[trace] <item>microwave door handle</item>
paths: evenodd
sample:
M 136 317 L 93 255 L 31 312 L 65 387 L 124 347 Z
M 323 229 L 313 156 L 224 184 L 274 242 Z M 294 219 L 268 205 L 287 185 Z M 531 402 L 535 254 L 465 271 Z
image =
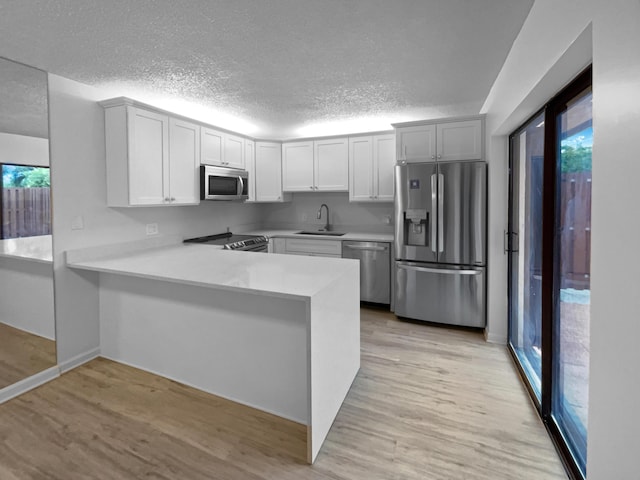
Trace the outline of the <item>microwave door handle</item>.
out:
M 238 175 L 238 179 L 239 181 L 237 185 L 238 185 L 237 197 L 241 199 L 242 195 L 244 188 L 244 182 L 242 177 Z

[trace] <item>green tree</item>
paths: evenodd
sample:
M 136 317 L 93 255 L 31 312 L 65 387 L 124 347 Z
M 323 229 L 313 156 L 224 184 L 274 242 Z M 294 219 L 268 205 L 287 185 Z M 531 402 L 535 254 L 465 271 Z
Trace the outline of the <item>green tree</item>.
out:
M 592 147 L 587 147 L 580 145 L 574 147 L 567 145 L 561 145 L 561 173 L 575 173 L 579 172 L 590 171 L 592 162 Z
M 6 188 L 15 187 L 19 188 L 38 187 L 50 187 L 50 179 L 49 168 L 43 167 L 16 166 L 14 165 L 3 165 L 2 172 L 3 186 Z

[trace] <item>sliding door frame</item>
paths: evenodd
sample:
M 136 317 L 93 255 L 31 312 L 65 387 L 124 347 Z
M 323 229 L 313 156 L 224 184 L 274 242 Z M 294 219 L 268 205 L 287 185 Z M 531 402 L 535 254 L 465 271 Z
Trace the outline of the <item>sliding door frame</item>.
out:
M 533 401 L 570 477 L 575 480 L 581 480 L 585 478 L 568 446 L 560 429 L 553 416 L 552 406 L 553 394 L 553 382 L 558 380 L 558 363 L 554 358 L 555 322 L 559 317 L 559 299 L 556 293 L 560 291 L 560 271 L 559 267 L 560 253 L 560 241 L 556 233 L 557 223 L 560 217 L 559 207 L 560 151 L 558 144 L 558 131 L 557 118 L 566 108 L 567 103 L 592 85 L 592 69 L 591 64 L 573 79 L 568 85 L 509 136 L 509 184 L 508 253 L 513 252 L 512 200 L 513 188 L 512 168 L 513 156 L 513 139 L 527 123 L 544 111 L 545 117 L 544 161 L 543 166 L 542 247 L 541 326 L 541 394 L 539 402 L 511 343 L 511 332 L 509 332 L 508 348 Z M 513 291 L 511 278 L 512 274 L 511 258 L 508 260 L 508 316 L 512 314 Z M 508 326 L 511 328 L 511 318 Z

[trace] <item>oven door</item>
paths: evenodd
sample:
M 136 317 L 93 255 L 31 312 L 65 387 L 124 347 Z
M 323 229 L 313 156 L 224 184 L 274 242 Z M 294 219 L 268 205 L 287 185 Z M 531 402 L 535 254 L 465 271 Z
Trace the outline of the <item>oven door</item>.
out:
M 204 165 L 200 167 L 200 196 L 201 200 L 245 201 L 248 197 L 248 173 L 244 170 Z

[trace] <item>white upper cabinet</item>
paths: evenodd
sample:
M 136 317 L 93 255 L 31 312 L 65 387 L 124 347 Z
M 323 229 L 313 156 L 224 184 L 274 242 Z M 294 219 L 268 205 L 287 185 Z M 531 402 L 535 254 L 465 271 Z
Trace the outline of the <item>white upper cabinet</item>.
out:
M 200 131 L 200 126 L 186 121 L 170 118 L 169 123 L 169 162 L 168 181 L 169 189 L 165 197 L 165 204 L 168 197 L 169 203 L 178 205 L 199 204 L 199 177 Z
M 353 202 L 366 201 L 374 201 L 373 188 L 373 143 L 371 135 L 370 136 L 354 137 L 349 138 L 349 179 L 350 183 L 349 194 L 349 200 Z
M 474 120 L 437 124 L 437 137 L 436 141 L 437 149 L 437 161 L 473 160 L 482 159 L 482 124 L 480 119 Z
M 314 141 L 314 186 L 317 191 L 348 191 L 349 186 L 348 173 L 349 159 L 348 138 L 339 138 Z
M 232 168 L 245 169 L 245 159 L 244 155 L 245 147 L 244 137 L 237 136 L 226 133 L 224 135 L 224 158 L 223 156 L 224 165 Z
M 119 162 L 125 177 L 129 179 L 121 184 L 129 186 L 128 192 L 122 191 L 115 181 L 110 183 L 112 187 L 109 199 L 112 205 L 126 206 L 132 205 L 160 205 L 165 203 L 165 193 L 164 186 L 168 184 L 168 116 L 132 107 L 127 108 L 129 130 L 126 140 L 129 156 L 122 150 L 116 153 L 113 149 L 107 149 L 107 163 Z M 106 128 L 117 127 L 110 122 Z M 110 152 L 115 155 L 110 157 Z
M 373 136 L 374 193 L 375 201 L 386 202 L 394 202 L 394 170 L 396 162 L 395 155 L 395 134 L 388 134 Z
M 116 101 L 108 101 L 103 103 L 105 111 L 106 164 L 107 178 L 107 205 L 122 207 L 133 206 L 186 205 L 199 203 L 198 174 L 200 129 L 198 125 L 176 120 L 165 114 L 138 107 L 119 99 Z
M 437 161 L 474 160 L 483 160 L 483 144 L 482 119 L 470 119 L 472 120 L 452 121 L 407 126 L 397 125 L 396 130 L 396 150 L 397 160 L 405 163 Z
M 435 159 L 436 149 L 436 125 L 420 125 L 418 126 L 409 126 L 396 129 L 397 157 L 398 160 L 403 160 L 407 162 L 423 162 Z
M 290 201 L 291 197 L 290 194 L 284 194 L 282 188 L 282 148 L 280 143 L 272 142 L 255 142 L 255 170 L 256 202 L 279 202 Z
M 349 159 L 348 137 L 311 141 L 290 142 L 284 143 L 282 147 L 283 159 L 283 191 L 294 192 L 325 191 L 348 191 L 348 165 Z
M 223 132 L 207 127 L 201 127 L 201 142 L 200 163 L 204 165 L 212 165 L 243 169 L 245 168 L 244 150 L 245 146 L 243 137 Z
M 395 134 L 384 134 L 372 136 L 354 137 L 349 138 L 349 199 L 353 202 L 394 202 L 394 187 L 393 182 L 395 159 Z
M 223 133 L 208 127 L 201 127 L 201 154 L 200 163 L 204 165 L 216 165 L 220 166 L 223 165 L 224 151 L 224 135 Z
M 253 140 L 245 139 L 244 144 L 244 148 L 245 168 L 247 171 L 249 180 L 248 197 L 247 202 L 253 202 L 256 200 L 255 155 L 255 143 Z
M 291 192 L 310 191 L 314 191 L 314 150 L 313 141 L 303 141 L 301 142 L 290 142 L 282 144 L 283 190 Z

